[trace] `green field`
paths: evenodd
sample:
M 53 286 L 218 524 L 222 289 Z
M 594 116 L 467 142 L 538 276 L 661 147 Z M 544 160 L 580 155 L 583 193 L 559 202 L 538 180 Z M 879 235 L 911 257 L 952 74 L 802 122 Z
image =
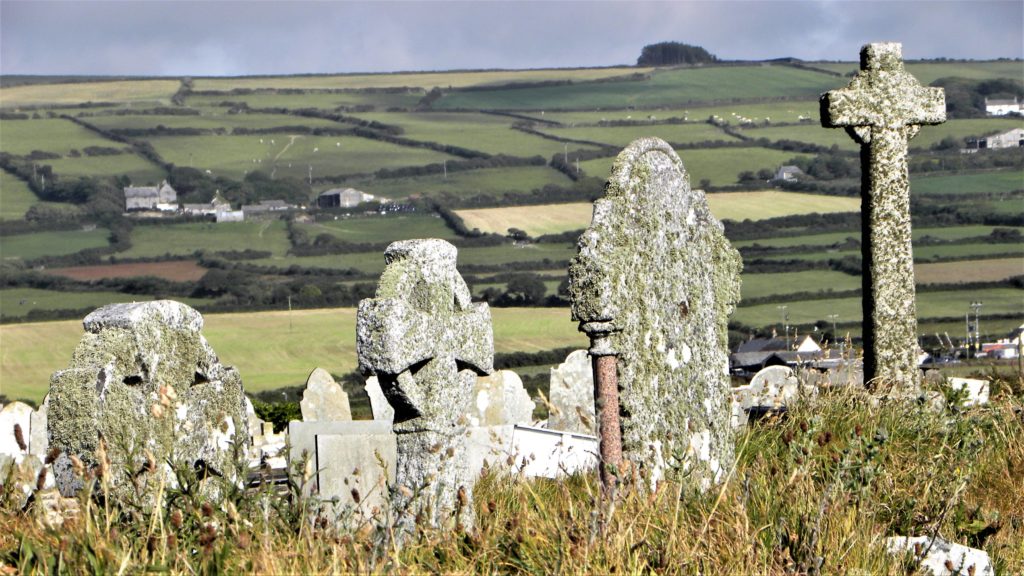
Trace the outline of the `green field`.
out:
M 579 124 L 591 125 L 603 122 L 622 121 L 665 120 L 669 118 L 680 118 L 690 121 L 704 122 L 711 116 L 718 116 L 733 126 L 740 123 L 739 116 L 757 123 L 768 122 L 798 123 L 803 119 L 812 119 L 817 126 L 819 104 L 816 99 L 812 100 L 758 103 L 754 104 L 722 104 L 710 105 L 700 103 L 683 107 L 669 106 L 655 109 L 637 110 L 626 109 L 593 111 L 572 111 L 530 112 L 526 114 L 537 119 L 559 122 L 571 126 Z
M 70 254 L 89 248 L 104 247 L 108 245 L 109 230 L 97 227 L 92 229 L 82 230 L 58 231 L 48 231 L 8 236 L 0 236 L 0 257 L 4 260 L 16 259 L 29 260 L 44 256 L 58 256 Z
M 746 171 L 756 172 L 761 169 L 777 170 L 781 166 L 789 163 L 794 157 L 804 157 L 808 155 L 755 147 L 729 148 L 680 150 L 679 154 L 688 173 L 692 187 L 699 187 L 702 179 L 709 179 L 712 186 L 721 186 L 737 184 L 739 173 Z M 610 157 L 581 162 L 580 167 L 588 175 L 604 179 L 609 176 L 614 158 Z
M 196 91 L 226 91 L 239 88 L 248 89 L 270 88 L 279 89 L 349 89 L 413 87 L 428 90 L 434 87 L 458 87 L 500 85 L 509 83 L 536 82 L 567 80 L 578 82 L 649 72 L 651 68 L 615 67 L 611 68 L 510 70 L 433 72 L 389 74 L 312 75 L 308 76 L 216 78 L 196 78 L 194 83 Z
M 200 251 L 212 252 L 223 251 L 240 251 L 248 249 L 269 251 L 276 255 L 283 255 L 290 248 L 283 221 L 256 221 L 252 222 L 208 223 L 193 223 L 139 226 L 134 228 L 131 239 L 132 247 L 126 251 L 117 254 L 119 258 L 161 257 L 166 254 L 185 255 Z
M 784 66 L 759 65 L 755 66 L 729 66 L 655 71 L 648 80 L 629 82 L 610 82 L 598 84 L 574 84 L 544 87 L 448 93 L 433 105 L 438 109 L 475 109 L 542 110 L 668 106 L 735 98 L 737 94 L 756 94 L 761 98 L 785 97 L 798 98 L 815 98 L 823 92 L 843 86 L 847 80 Z
M 862 234 L 858 231 L 839 232 L 770 238 L 734 242 L 735 247 L 748 247 L 756 244 L 767 247 L 825 246 L 843 242 L 850 238 L 859 241 Z M 939 228 L 913 228 L 912 237 L 916 241 L 926 237 L 944 240 L 953 240 L 990 235 L 995 228 L 1006 228 L 1018 230 L 1024 234 L 1024 227 L 1006 227 L 979 225 L 968 225 L 966 226 L 954 226 Z
M 107 304 L 116 303 L 154 300 L 154 296 L 122 293 L 109 291 L 85 292 L 68 292 L 28 288 L 5 288 L 0 291 L 0 316 L 6 319 L 23 318 L 32 310 L 47 310 L 97 308 Z M 177 298 L 183 302 L 193 306 L 209 302 L 209 300 L 196 298 Z
M 843 273 L 829 270 L 815 270 L 811 271 L 753 274 L 743 274 L 741 290 L 743 299 L 757 298 L 774 295 L 793 294 L 802 292 L 835 291 L 853 290 L 861 287 L 861 278 Z
M 166 178 L 166 174 L 162 168 L 132 153 L 118 155 L 89 157 L 83 156 L 77 158 L 69 157 L 53 160 L 48 160 L 42 163 L 51 165 L 55 174 L 65 179 L 81 177 L 94 177 L 101 178 L 111 176 L 127 176 L 132 183 L 139 184 L 156 184 Z
M 1024 172 L 1017 170 L 1004 170 L 987 172 L 932 176 L 922 175 L 911 175 L 911 187 L 912 193 L 921 194 L 959 194 L 980 192 L 984 193 L 995 192 L 1006 192 L 1018 190 L 1024 190 Z
M 928 126 L 923 126 L 919 134 L 910 141 L 911 148 L 928 148 L 948 137 L 954 137 L 963 147 L 966 137 L 978 137 L 1001 133 L 1017 128 L 1024 128 L 1024 121 L 1018 118 L 997 118 L 961 119 L 952 119 L 938 125 Z
M 39 203 L 39 200 L 24 181 L 4 171 L 0 171 L 0 220 L 22 220 L 25 213 L 32 205 Z
M 405 130 L 402 136 L 416 141 L 438 142 L 493 154 L 504 154 L 525 157 L 540 155 L 546 159 L 563 150 L 563 144 L 510 128 L 516 119 L 489 114 L 429 112 L 425 113 L 383 113 L 357 114 L 358 117 L 401 127 Z M 582 147 L 577 144 L 573 144 L 574 150 Z
M 426 93 L 420 88 L 396 93 L 388 92 L 358 92 L 336 93 L 315 92 L 300 94 L 271 92 L 267 93 L 235 94 L 225 93 L 213 95 L 190 95 L 185 102 L 191 107 L 217 108 L 225 112 L 228 108 L 219 105 L 224 102 L 244 102 L 252 109 L 269 108 L 283 108 L 287 109 L 316 108 L 331 110 L 341 107 L 372 106 L 376 109 L 401 108 L 414 108 Z
M 358 243 L 379 243 L 418 238 L 439 238 L 449 240 L 457 238 L 455 234 L 438 216 L 402 215 L 383 217 L 374 216 L 345 218 L 323 221 L 312 224 L 297 225 L 312 238 L 320 234 L 328 234 L 347 242 Z
M 273 135 L 220 135 L 188 137 L 156 137 L 149 140 L 165 160 L 181 166 L 188 166 L 203 170 L 210 170 L 213 174 L 240 179 L 249 172 L 257 170 L 269 173 L 275 169 L 277 177 L 307 178 L 311 165 L 314 177 L 374 172 L 379 169 L 441 162 L 454 157 L 427 149 L 405 147 L 364 138 L 341 136 L 332 137 Z
M 656 124 L 636 126 L 610 127 L 597 127 L 593 126 L 569 128 L 541 128 L 542 132 L 562 138 L 592 141 L 613 146 L 624 147 L 640 137 L 657 137 L 674 144 L 687 144 L 708 141 L 737 141 L 736 138 L 726 133 L 719 128 L 705 123 L 695 123 L 693 124 Z M 572 146 L 578 149 L 578 144 Z
M 108 140 L 83 127 L 65 119 L 37 119 L 33 120 L 2 120 L 3 137 L 0 141 L 0 151 L 15 155 L 26 155 L 36 149 L 65 156 L 72 150 L 79 150 L 91 146 L 98 146 L 118 148 L 125 148 L 123 144 Z M 48 159 L 39 163 L 51 163 Z
M 71 105 L 89 102 L 110 102 L 123 103 L 156 102 L 169 105 L 171 96 L 179 89 L 180 82 L 176 80 L 127 80 L 125 81 L 105 81 L 59 84 L 33 84 L 0 89 L 0 108 L 14 108 L 24 106 L 51 105 Z
M 224 363 L 238 367 L 246 390 L 253 392 L 287 386 L 302 385 L 313 368 L 319 366 L 334 374 L 344 374 L 356 369 L 355 336 L 355 310 L 351 308 L 336 309 L 205 315 L 204 335 Z M 72 352 L 82 333 L 81 320 L 11 325 L 0 325 L 0 392 L 10 397 L 41 401 L 47 390 L 50 374 L 68 365 Z M 495 350 L 499 352 L 532 352 L 570 346 L 586 347 L 586 339 L 571 320 L 567 309 L 549 308 L 492 308 Z
M 85 119 L 89 123 L 108 130 L 127 129 L 151 129 L 161 126 L 168 128 L 191 128 L 211 130 L 222 129 L 230 130 L 235 128 L 258 129 L 276 128 L 286 126 L 328 127 L 339 128 L 343 126 L 333 121 L 317 118 L 299 117 L 282 114 L 228 114 L 226 109 L 216 109 L 216 115 L 205 109 L 203 115 L 124 115 L 96 116 Z
M 860 209 L 860 199 L 768 190 L 768 191 L 715 193 L 707 195 L 709 206 L 713 214 L 720 220 L 758 220 L 796 214 L 856 212 Z
M 908 62 L 905 66 L 908 72 L 914 75 L 920 83 L 927 85 L 939 78 L 948 77 L 957 77 L 973 79 L 1016 78 L 1021 76 L 1021 61 L 1005 61 L 969 62 L 944 62 L 938 63 Z M 826 63 L 808 62 L 808 66 L 833 71 L 844 75 L 858 70 L 857 62 Z
M 508 168 L 491 168 L 457 172 L 449 171 L 446 178 L 443 173 L 412 177 L 377 179 L 371 179 L 363 181 L 350 181 L 350 185 L 372 194 L 395 199 L 415 194 L 427 196 L 446 194 L 462 197 L 469 197 L 484 194 L 491 195 L 526 192 L 549 185 L 570 186 L 571 182 L 564 174 L 547 166 L 528 166 Z
M 826 147 L 838 146 L 840 150 L 853 151 L 859 150 L 859 145 L 842 129 L 824 129 L 818 124 L 800 124 L 800 125 L 759 127 L 742 129 L 742 133 L 746 136 L 754 139 L 765 138 L 771 141 L 788 140 L 808 143 Z

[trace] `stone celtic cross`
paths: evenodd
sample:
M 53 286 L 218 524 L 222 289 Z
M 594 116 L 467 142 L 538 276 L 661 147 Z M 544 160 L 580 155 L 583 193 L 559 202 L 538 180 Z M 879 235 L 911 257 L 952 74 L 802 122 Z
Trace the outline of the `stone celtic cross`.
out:
M 357 313 L 357 353 L 361 371 L 377 376 L 383 393 L 393 408 L 398 454 L 396 482 L 415 495 L 397 496 L 398 504 L 409 504 L 409 513 L 429 513 L 428 522 L 436 525 L 457 508 L 457 494 L 471 495 L 473 479 L 465 465 L 466 414 L 477 375 L 493 372 L 493 337 L 488 304 L 473 304 L 466 283 L 456 270 L 456 248 L 442 239 L 395 241 L 385 252 L 386 269 L 381 277 L 375 298 L 361 301 Z M 471 504 L 466 500 L 459 520 L 471 522 Z
M 875 43 L 862 47 L 861 69 L 846 88 L 828 92 L 821 97 L 821 122 L 824 127 L 844 127 L 862 147 L 862 208 L 863 298 L 865 357 L 865 380 L 910 392 L 915 391 L 919 384 L 917 332 L 907 156 L 909 139 L 916 135 L 921 125 L 945 122 L 945 102 L 943 89 L 923 87 L 904 69 L 900 43 Z

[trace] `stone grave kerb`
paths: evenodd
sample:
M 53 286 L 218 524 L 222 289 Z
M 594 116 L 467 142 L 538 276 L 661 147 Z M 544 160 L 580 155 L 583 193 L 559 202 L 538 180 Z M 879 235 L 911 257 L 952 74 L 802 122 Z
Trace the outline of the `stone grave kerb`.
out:
M 459 506 L 458 495 L 471 496 L 472 480 L 465 465 L 467 414 L 476 376 L 493 372 L 493 337 L 489 307 L 484 303 L 472 303 L 470 292 L 456 268 L 457 248 L 442 239 L 400 241 L 390 245 L 385 253 L 386 266 L 374 298 L 361 301 L 357 313 L 357 353 L 361 372 L 378 377 L 382 392 L 394 410 L 394 428 L 398 448 L 396 504 L 411 513 L 424 513 L 427 524 L 439 525 Z M 472 508 L 466 500 L 458 519 L 466 524 L 472 521 Z
M 730 246 L 719 223 L 710 212 L 703 192 L 691 189 L 684 165 L 671 146 L 658 138 L 643 138 L 632 143 L 616 158 L 604 197 L 595 201 L 591 226 L 583 233 L 569 271 L 572 317 L 590 337 L 595 376 L 595 400 L 601 438 L 602 466 L 613 464 L 605 447 L 621 427 L 621 457 L 645 471 L 651 482 L 665 476 L 687 476 L 703 487 L 717 481 L 733 454 L 727 352 L 727 320 L 739 299 L 739 274 L 742 264 L 737 251 Z M 611 391 L 621 391 L 621 409 L 608 405 Z M 616 386 L 601 383 L 608 377 L 618 379 Z M 602 479 L 608 488 L 610 477 L 603 469 Z
M 820 100 L 822 126 L 831 128 L 844 127 L 861 146 L 862 178 L 863 333 L 865 344 L 865 381 L 872 385 L 883 385 L 899 394 L 916 394 L 921 378 L 917 366 L 917 330 L 911 228 L 908 164 L 908 141 L 918 133 L 921 125 L 942 123 L 946 119 L 944 93 L 941 88 L 922 87 L 904 68 L 900 43 L 871 43 L 862 48 L 860 70 L 847 87 L 823 94 Z

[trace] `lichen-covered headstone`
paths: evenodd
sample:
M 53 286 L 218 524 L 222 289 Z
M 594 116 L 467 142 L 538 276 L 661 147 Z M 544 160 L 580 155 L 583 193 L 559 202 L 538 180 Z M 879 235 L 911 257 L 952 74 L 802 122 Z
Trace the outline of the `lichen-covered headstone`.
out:
M 591 355 L 615 355 L 621 399 L 622 455 L 653 482 L 662 477 L 688 477 L 704 488 L 722 477 L 734 453 L 728 371 L 727 321 L 739 298 L 740 259 L 723 234 L 723 226 L 711 215 L 703 192 L 691 189 L 682 161 L 667 143 L 653 137 L 634 141 L 616 158 L 604 197 L 595 202 L 592 224 L 579 240 L 578 252 L 569 269 L 573 318 L 592 339 Z
M 357 313 L 357 350 L 360 369 L 366 374 L 376 374 L 384 394 L 395 411 L 393 429 L 397 437 L 397 505 L 411 514 L 420 513 L 427 524 L 439 525 L 458 509 L 461 522 L 472 521 L 470 496 L 474 479 L 465 465 L 466 416 L 476 376 L 493 371 L 493 338 L 488 305 L 472 303 L 468 288 L 456 269 L 456 248 L 440 239 L 396 241 L 385 252 L 386 268 L 381 277 L 375 298 L 361 301 Z
M 242 382 L 235 368 L 223 366 L 201 333 L 203 316 L 190 307 L 172 300 L 108 305 L 89 314 L 84 321 L 85 333 L 74 351 L 70 367 L 53 374 L 50 385 L 48 427 L 51 446 L 62 451 L 54 465 L 58 488 L 67 496 L 82 486 L 82 477 L 74 469 L 72 456 L 87 467 L 104 465 L 100 452 L 105 452 L 110 467 L 105 471 L 115 496 L 156 489 L 162 476 L 173 485 L 175 477 L 167 462 L 198 470 L 201 476 L 220 476 L 234 483 L 244 479 L 234 477 L 233 443 L 237 438 L 249 439 Z
M 348 396 L 340 385 L 334 379 L 329 372 L 321 368 L 315 368 L 308 377 L 300 405 L 303 421 L 345 421 L 352 420 L 350 404 Z
M 478 377 L 472 392 L 470 407 L 467 415 L 471 426 L 497 426 L 515 424 L 531 424 L 535 404 L 524 387 L 521 379 L 515 372 L 508 370 L 499 370 L 489 375 Z
M 565 361 L 558 366 L 550 369 L 549 392 L 550 410 L 547 427 L 555 430 L 593 435 L 597 434 L 597 422 L 595 413 L 593 372 L 589 355 L 586 350 L 576 350 L 568 355 Z
M 30 453 L 32 407 L 22 402 L 16 401 L 3 406 L 0 410 L 0 453 L 14 457 Z
M 865 379 L 873 386 L 880 385 L 898 395 L 916 396 L 920 382 L 917 355 L 918 350 L 908 171 L 908 141 L 918 133 L 920 126 L 945 122 L 946 112 L 943 88 L 922 87 L 904 68 L 900 43 L 875 43 L 862 47 L 860 70 L 846 88 L 829 92 L 821 96 L 821 120 L 823 127 L 844 127 L 862 147 L 862 225 L 864 338 L 865 346 L 864 365 Z

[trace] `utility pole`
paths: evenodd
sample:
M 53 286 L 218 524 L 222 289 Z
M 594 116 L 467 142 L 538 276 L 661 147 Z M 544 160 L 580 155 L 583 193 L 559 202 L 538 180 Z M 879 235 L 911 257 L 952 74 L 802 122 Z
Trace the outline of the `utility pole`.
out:
M 309 185 L 312 185 L 312 164 L 308 165 L 308 179 Z
M 789 333 L 787 305 L 777 305 L 776 307 L 781 310 L 782 319 L 782 323 L 784 328 L 787 350 L 788 350 L 790 345 L 789 340 Z
M 980 335 L 980 321 L 979 316 L 980 310 L 983 305 L 983 301 L 972 301 L 970 306 L 974 312 L 975 316 L 974 328 L 974 332 L 976 352 L 980 351 L 982 345 Z
M 831 320 L 833 329 L 832 334 L 834 343 L 839 341 L 840 347 L 840 351 L 842 355 L 842 348 L 843 344 L 837 332 L 836 321 L 840 315 L 832 313 L 826 316 Z
M 564 143 L 564 162 L 567 166 L 568 164 L 567 143 Z
M 446 181 L 447 177 L 447 172 L 446 163 L 446 159 L 443 159 L 443 164 L 444 178 Z

